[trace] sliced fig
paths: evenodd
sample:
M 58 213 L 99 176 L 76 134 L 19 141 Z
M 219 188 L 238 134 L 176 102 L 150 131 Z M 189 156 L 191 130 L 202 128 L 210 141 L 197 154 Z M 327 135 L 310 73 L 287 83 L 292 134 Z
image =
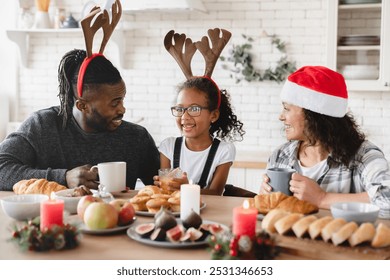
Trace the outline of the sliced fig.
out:
M 170 212 L 166 210 L 163 210 L 155 220 L 155 227 L 158 228 L 162 228 L 167 231 L 168 230 L 176 226 L 177 224 L 176 218 Z
M 139 235 L 144 238 L 149 237 L 151 235 L 155 228 L 155 224 L 153 223 L 145 223 L 147 224 L 142 224 L 138 225 L 135 229 L 135 232 Z
M 176 225 L 176 226 L 170 229 L 166 232 L 166 235 L 169 241 L 174 242 L 179 242 L 184 232 L 183 231 L 182 227 L 180 225 Z
M 203 221 L 202 220 L 201 216 L 194 211 L 192 209 L 191 212 L 182 222 L 184 227 L 188 229 L 189 228 L 191 227 L 198 228 L 200 227 Z
M 210 233 L 214 235 L 222 231 L 223 229 L 221 225 L 219 224 L 211 224 L 210 223 L 209 228 Z
M 184 232 L 180 239 L 181 242 L 184 242 L 191 241 L 191 233 L 187 231 L 185 232 Z
M 189 239 L 192 241 L 196 241 L 201 239 L 203 235 L 203 232 L 202 231 L 192 227 L 191 227 L 186 231 L 187 232 L 185 233 L 190 235 Z
M 164 241 L 166 238 L 166 231 L 164 229 L 160 228 L 155 228 L 150 237 L 151 240 L 156 241 Z

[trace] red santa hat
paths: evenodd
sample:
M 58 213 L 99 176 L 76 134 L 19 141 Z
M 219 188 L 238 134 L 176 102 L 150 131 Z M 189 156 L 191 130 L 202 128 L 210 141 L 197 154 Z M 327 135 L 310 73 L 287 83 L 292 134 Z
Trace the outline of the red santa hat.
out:
M 281 97 L 282 101 L 291 104 L 301 107 L 314 112 L 334 117 L 343 117 L 347 111 L 348 95 L 344 77 L 340 74 L 332 70 L 322 66 L 305 66 L 290 75 L 284 85 L 281 92 Z

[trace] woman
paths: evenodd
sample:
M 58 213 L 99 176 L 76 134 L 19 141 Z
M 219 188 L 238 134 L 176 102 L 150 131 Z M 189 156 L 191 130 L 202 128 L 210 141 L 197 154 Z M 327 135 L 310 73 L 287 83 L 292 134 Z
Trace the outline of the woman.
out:
M 380 217 L 390 219 L 390 172 L 388 163 L 382 151 L 366 139 L 365 135 L 361 132 L 352 115 L 346 112 L 348 95 L 343 75 L 321 66 L 305 66 L 290 75 L 282 90 L 281 95 L 283 110 L 279 118 L 284 124 L 285 131 L 288 142 L 280 146 L 270 157 L 267 168 L 272 167 L 290 167 L 298 171 L 291 176 L 290 189 L 295 197 L 312 203 L 321 208 L 329 209 L 332 203 L 340 201 L 356 201 L 372 203 L 380 207 Z M 264 181 L 261 186 L 260 193 L 267 193 L 272 191 L 268 177 L 264 174 Z

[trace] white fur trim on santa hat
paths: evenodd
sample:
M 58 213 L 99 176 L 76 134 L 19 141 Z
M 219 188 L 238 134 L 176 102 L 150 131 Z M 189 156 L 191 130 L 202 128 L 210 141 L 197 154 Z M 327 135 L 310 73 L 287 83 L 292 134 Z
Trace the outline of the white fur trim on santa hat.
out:
M 334 117 L 343 117 L 346 113 L 348 104 L 347 99 L 315 91 L 292 82 L 287 80 L 284 85 L 281 92 L 281 101 L 298 106 L 314 112 Z

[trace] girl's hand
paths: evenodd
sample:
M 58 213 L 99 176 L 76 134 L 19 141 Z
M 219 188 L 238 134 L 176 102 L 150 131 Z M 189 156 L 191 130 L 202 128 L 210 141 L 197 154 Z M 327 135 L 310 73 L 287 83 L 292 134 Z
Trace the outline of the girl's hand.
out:
M 180 186 L 183 184 L 187 184 L 189 183 L 187 175 L 186 171 L 185 173 L 184 171 L 181 178 L 173 178 L 169 181 L 168 186 L 168 190 L 171 191 L 175 191 L 180 190 Z
M 262 175 L 263 180 L 262 180 L 259 192 L 259 194 L 268 194 L 272 191 L 272 187 L 268 184 L 269 180 L 269 177 L 265 174 Z

